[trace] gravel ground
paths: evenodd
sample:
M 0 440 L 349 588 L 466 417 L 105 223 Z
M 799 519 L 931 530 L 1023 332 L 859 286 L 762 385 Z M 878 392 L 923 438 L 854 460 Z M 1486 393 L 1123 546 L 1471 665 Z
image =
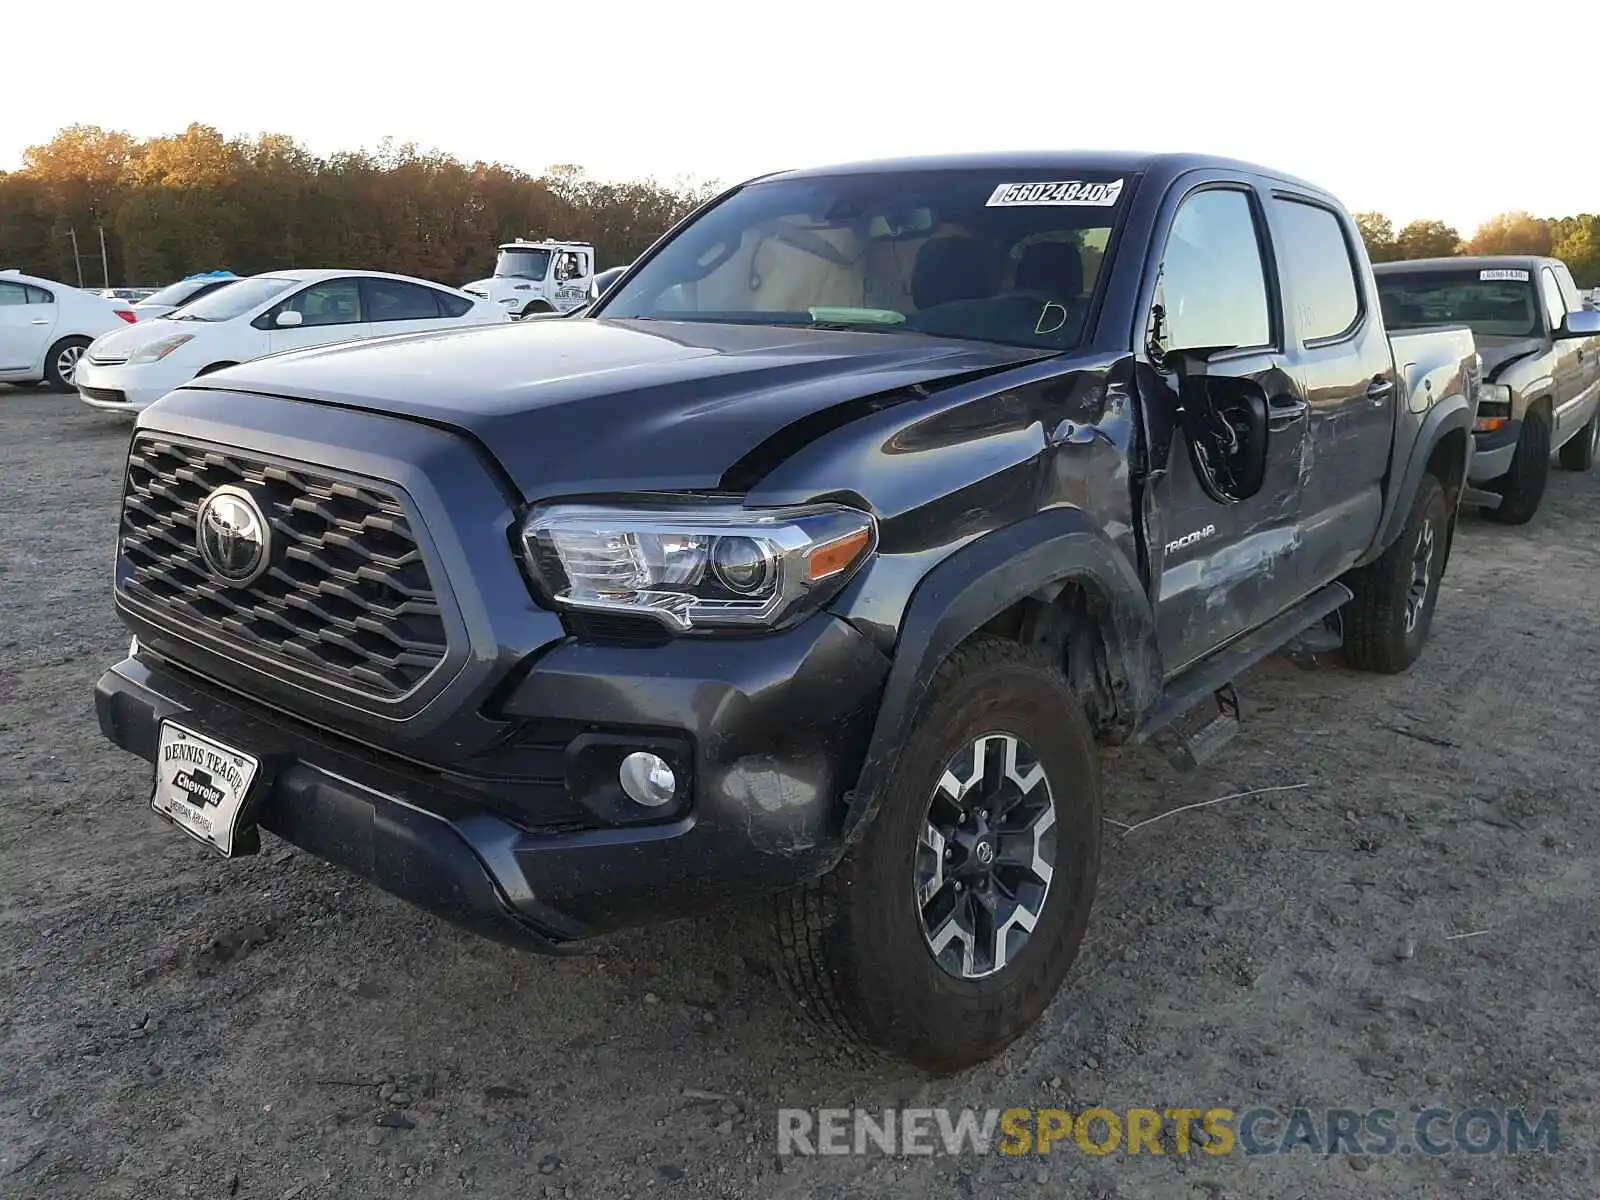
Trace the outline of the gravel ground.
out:
M 1191 811 L 1108 840 L 1100 900 L 1080 962 L 1041 1026 L 993 1064 L 945 1081 L 854 1060 L 812 1032 L 785 1000 L 748 935 L 730 918 L 676 924 L 612 939 L 571 961 L 528 956 L 473 939 L 267 837 L 262 856 L 230 863 L 209 856 L 147 812 L 148 767 L 104 743 L 92 719 L 92 681 L 126 646 L 108 591 L 124 425 L 60 396 L 0 389 L 0 923 L 8 967 L 0 976 L 0 1195 L 113 1197 L 538 1196 L 579 1197 L 1017 1197 L 1594 1196 L 1600 968 L 1588 957 L 1600 836 L 1594 819 L 1600 707 L 1598 477 L 1556 473 L 1543 513 L 1522 530 L 1465 520 L 1427 654 L 1408 676 L 1384 679 L 1272 661 L 1242 683 L 1249 732 L 1207 769 L 1181 776 L 1146 750 L 1108 756 L 1108 815 L 1127 826 L 1178 806 L 1251 789 L 1305 785 Z M 1048 1157 L 780 1157 L 775 1150 L 779 1107 L 1058 1106 L 1075 1112 L 1091 1106 L 1374 1108 L 1559 1108 L 1559 1155 L 1404 1157 L 1083 1154 L 1069 1143 Z

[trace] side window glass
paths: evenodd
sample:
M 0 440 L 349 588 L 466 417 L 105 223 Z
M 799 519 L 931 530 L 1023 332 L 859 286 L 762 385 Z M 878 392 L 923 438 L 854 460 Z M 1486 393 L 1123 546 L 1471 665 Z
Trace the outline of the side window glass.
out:
M 1558 264 L 1555 270 L 1556 279 L 1568 312 L 1575 312 L 1582 311 L 1585 307 L 1583 296 L 1577 287 L 1567 267 L 1563 264 Z
M 449 318 L 458 318 L 466 314 L 473 306 L 471 301 L 464 297 L 442 292 L 437 292 L 436 296 L 439 309 L 442 315 Z
M 434 290 L 397 280 L 370 279 L 365 281 L 366 297 L 366 319 L 373 322 L 381 322 L 437 319 L 439 312 Z
M 7 283 L 0 283 L 0 307 L 22 306 L 28 302 L 27 293 L 28 289 L 22 285 Z
M 1273 343 L 1265 270 L 1253 207 L 1245 191 L 1213 188 L 1187 198 L 1177 212 L 1164 252 L 1158 302 L 1161 312 L 1157 339 L 1162 350 L 1263 347 Z
M 281 307 L 283 311 L 296 311 L 302 314 L 302 326 L 321 326 L 359 323 L 362 319 L 358 282 L 353 279 L 333 279 L 314 284 L 284 302 Z
M 1283 199 L 1273 201 L 1273 210 L 1281 236 L 1279 250 L 1283 274 L 1292 297 L 1296 334 L 1302 343 L 1337 337 L 1350 331 L 1359 320 L 1361 305 L 1351 251 L 1339 217 L 1331 210 L 1309 203 Z
M 49 305 L 55 303 L 55 296 L 44 288 L 24 284 L 24 289 L 26 293 L 26 303 L 32 305 Z
M 1548 267 L 1540 272 L 1541 289 L 1551 331 L 1559 329 L 1566 316 L 1566 304 L 1554 274 Z

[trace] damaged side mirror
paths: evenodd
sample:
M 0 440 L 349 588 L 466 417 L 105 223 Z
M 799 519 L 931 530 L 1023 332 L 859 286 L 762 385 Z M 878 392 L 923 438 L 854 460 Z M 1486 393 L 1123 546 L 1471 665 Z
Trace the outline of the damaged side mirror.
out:
M 1219 503 L 1238 503 L 1255 495 L 1263 485 L 1266 473 L 1268 442 L 1268 399 L 1262 387 L 1252 379 L 1187 372 L 1179 368 L 1180 419 L 1195 470 L 1204 491 Z M 1185 354 L 1191 364 L 1203 361 Z

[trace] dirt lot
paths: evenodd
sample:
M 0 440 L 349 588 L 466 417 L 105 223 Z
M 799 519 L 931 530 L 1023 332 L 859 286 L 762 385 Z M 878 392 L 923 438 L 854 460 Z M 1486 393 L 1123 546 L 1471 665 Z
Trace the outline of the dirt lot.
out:
M 903 1197 L 1579 1196 L 1594 1195 L 1600 968 L 1593 950 L 1600 661 L 1600 477 L 1556 474 L 1544 512 L 1520 531 L 1465 521 L 1426 658 L 1405 678 L 1378 679 L 1272 661 L 1242 687 L 1251 732 L 1209 768 L 1184 777 L 1147 751 L 1118 751 L 1108 763 L 1109 814 L 1125 826 L 1178 806 L 1249 789 L 1305 784 L 1178 815 L 1108 842 L 1099 903 L 1080 964 L 1042 1026 L 994 1064 L 948 1081 L 856 1062 L 817 1037 L 791 1009 L 735 921 L 706 919 L 617 938 L 572 961 L 525 956 L 470 938 L 270 839 L 261 857 L 226 864 L 169 830 L 147 811 L 148 768 L 103 743 L 92 718 L 92 681 L 127 646 L 109 601 L 109 571 L 125 426 L 59 395 L 0 390 L 0 913 L 8 969 L 0 974 L 0 1195 L 311 1198 L 332 1196 Z M 1090 1157 L 1071 1146 L 1041 1157 L 781 1158 L 774 1151 L 780 1106 L 1090 1106 L 1392 1108 L 1402 1114 L 1429 1106 L 1559 1108 L 1562 1153 L 1511 1158 L 1190 1155 Z

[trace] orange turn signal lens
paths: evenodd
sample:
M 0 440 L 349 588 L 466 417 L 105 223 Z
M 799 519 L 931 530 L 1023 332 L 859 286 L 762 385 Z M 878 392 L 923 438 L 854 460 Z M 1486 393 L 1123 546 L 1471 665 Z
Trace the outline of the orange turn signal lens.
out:
M 807 554 L 805 560 L 805 573 L 807 581 L 815 583 L 838 574 L 856 563 L 871 543 L 871 530 L 862 529 L 817 547 Z
M 1474 426 L 1474 432 L 1492 432 L 1503 428 L 1509 423 L 1507 418 L 1499 417 L 1483 417 L 1476 420 Z

